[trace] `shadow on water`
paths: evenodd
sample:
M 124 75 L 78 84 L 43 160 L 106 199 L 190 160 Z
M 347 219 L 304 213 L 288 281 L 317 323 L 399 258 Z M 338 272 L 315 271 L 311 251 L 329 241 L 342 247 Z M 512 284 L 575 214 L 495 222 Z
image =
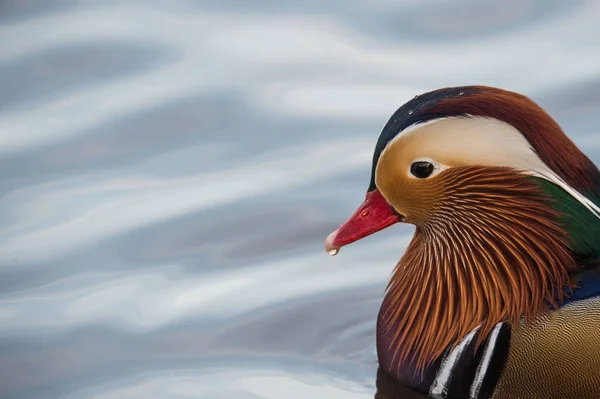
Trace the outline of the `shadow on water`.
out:
M 427 398 L 427 396 L 406 387 L 400 384 L 389 376 L 379 368 L 377 370 L 375 399 L 416 399 Z

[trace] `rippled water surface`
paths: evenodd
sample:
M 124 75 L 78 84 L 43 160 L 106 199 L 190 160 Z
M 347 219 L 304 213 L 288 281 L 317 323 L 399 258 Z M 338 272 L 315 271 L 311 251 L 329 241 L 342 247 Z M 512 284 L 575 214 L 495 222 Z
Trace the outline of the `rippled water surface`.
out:
M 395 109 L 416 94 L 446 85 L 489 84 L 526 93 L 548 109 L 595 162 L 600 161 L 600 3 L 592 1 L 511 0 L 493 3 L 473 1 L 311 1 L 197 0 L 145 1 L 7 0 L 0 2 L 0 398 L 211 398 L 373 398 L 377 363 L 374 345 L 375 319 L 388 275 L 406 247 L 412 228 L 398 225 L 349 247 L 333 259 L 323 251 L 323 238 L 356 209 L 367 188 L 372 150 L 381 128 Z

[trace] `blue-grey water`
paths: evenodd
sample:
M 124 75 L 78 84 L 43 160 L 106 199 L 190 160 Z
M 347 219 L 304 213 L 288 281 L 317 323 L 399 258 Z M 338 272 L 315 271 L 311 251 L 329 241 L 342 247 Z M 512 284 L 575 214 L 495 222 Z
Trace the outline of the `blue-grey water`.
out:
M 333 259 L 324 252 L 323 239 L 361 203 L 368 183 L 372 150 L 380 129 L 394 110 L 413 96 L 445 85 L 486 84 L 523 92 L 542 104 L 593 159 L 600 162 L 600 2 L 590 1 L 510 0 L 496 2 L 433 0 L 377 1 L 140 0 L 136 1 L 0 0 L 0 398 L 137 399 L 373 398 L 376 372 L 375 319 L 388 276 L 404 250 L 413 229 L 399 225 L 350 246 Z

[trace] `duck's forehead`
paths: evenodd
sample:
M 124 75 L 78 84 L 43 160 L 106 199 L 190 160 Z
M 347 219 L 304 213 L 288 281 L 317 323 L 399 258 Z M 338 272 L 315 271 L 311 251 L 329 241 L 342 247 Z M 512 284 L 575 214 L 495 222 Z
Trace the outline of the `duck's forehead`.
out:
M 514 127 L 504 122 L 492 118 L 476 117 L 449 117 L 430 121 L 413 125 L 393 138 L 383 150 L 381 156 L 392 157 L 396 162 L 411 163 L 419 159 L 431 159 L 441 164 L 448 166 L 483 165 L 490 166 L 505 166 L 522 169 L 539 169 L 543 164 L 522 134 Z
M 374 150 L 371 180 L 369 191 L 375 189 L 374 175 L 376 166 L 382 152 L 393 139 L 410 127 L 416 124 L 420 124 L 443 117 L 463 115 L 462 111 L 456 112 L 452 111 L 436 112 L 428 112 L 443 101 L 450 99 L 465 97 L 482 91 L 482 88 L 475 86 L 465 86 L 463 87 L 454 87 L 441 89 L 429 92 L 415 97 L 399 108 L 390 118 L 384 127 L 379 137 Z
M 437 90 L 416 96 L 412 99 L 400 107 L 390 118 L 383 129 L 378 140 L 377 146 L 380 151 L 397 135 L 416 123 L 421 123 L 447 116 L 457 116 L 444 113 L 428 113 L 427 111 L 437 104 L 446 100 L 459 97 L 468 96 L 481 91 L 479 87 L 472 86 L 460 87 L 448 88 Z

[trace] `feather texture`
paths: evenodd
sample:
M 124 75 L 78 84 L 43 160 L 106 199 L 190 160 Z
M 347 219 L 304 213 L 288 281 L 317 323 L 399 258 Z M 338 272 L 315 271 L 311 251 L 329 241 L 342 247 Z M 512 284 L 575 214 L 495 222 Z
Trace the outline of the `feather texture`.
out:
M 552 200 L 541 188 L 536 179 L 509 168 L 468 166 L 448 169 L 440 174 L 441 201 L 431 212 L 426 222 L 417 226 L 416 233 L 405 254 L 394 270 L 386 296 L 386 310 L 382 316 L 383 333 L 392 334 L 389 351 L 393 355 L 390 363 L 399 366 L 409 364 L 420 373 L 449 347 L 453 347 L 463 337 L 478 326 L 481 330 L 480 338 L 485 338 L 498 322 L 506 321 L 517 323 L 521 317 L 531 321 L 538 314 L 547 311 L 547 302 L 556 307 L 565 297 L 565 287 L 572 287 L 568 273 L 578 268 L 574 255 L 569 249 L 568 236 L 559 223 L 560 214 L 552 206 Z

